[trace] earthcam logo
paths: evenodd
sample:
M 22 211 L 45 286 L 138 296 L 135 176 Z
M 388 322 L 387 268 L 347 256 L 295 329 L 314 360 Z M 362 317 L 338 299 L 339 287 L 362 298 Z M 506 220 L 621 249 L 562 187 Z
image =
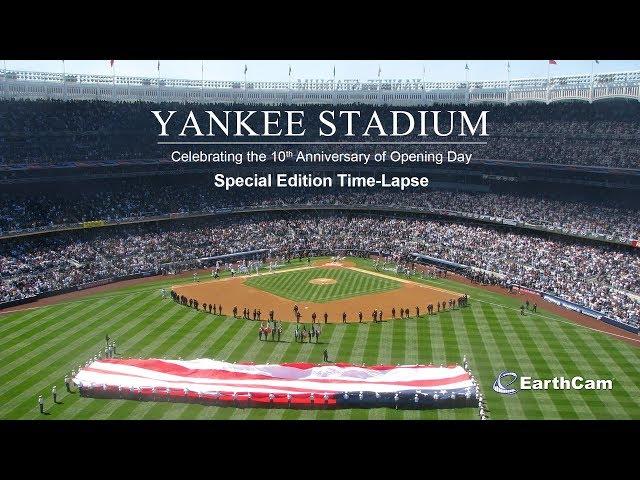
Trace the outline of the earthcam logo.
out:
M 566 378 L 562 376 L 549 379 L 535 379 L 529 376 L 519 376 L 514 372 L 504 371 L 499 373 L 493 385 L 493 390 L 498 393 L 508 395 L 512 395 L 516 394 L 518 390 L 512 386 L 520 378 L 519 387 L 520 390 L 612 390 L 613 386 L 613 380 L 597 379 L 586 379 L 581 376 Z
M 517 380 L 518 376 L 515 372 L 502 371 L 497 377 L 493 385 L 493 390 L 501 394 L 512 395 L 518 392 L 515 388 L 507 388 L 511 385 Z

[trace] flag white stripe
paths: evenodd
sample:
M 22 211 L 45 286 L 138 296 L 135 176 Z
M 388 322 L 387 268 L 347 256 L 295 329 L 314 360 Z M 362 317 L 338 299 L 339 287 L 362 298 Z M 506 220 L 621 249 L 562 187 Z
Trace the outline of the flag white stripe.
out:
M 297 380 L 330 379 L 339 380 L 369 382 L 405 382 L 423 380 L 445 380 L 465 374 L 465 370 L 461 366 L 449 367 L 426 367 L 406 366 L 398 367 L 388 370 L 377 370 L 354 366 L 342 367 L 334 365 L 315 366 L 309 369 L 305 369 L 280 365 L 240 365 L 206 359 L 188 361 L 160 360 L 164 363 L 174 364 L 194 371 L 195 376 L 198 370 L 216 370 L 248 375 L 260 375 L 276 379 Z M 119 363 L 102 362 L 98 361 L 91 364 L 91 368 L 157 379 L 178 380 L 184 376 L 167 373 L 151 368 L 145 368 Z
M 127 388 L 188 389 L 195 392 L 236 391 L 270 393 L 298 393 L 302 391 L 327 392 L 361 391 L 388 392 L 407 390 L 419 390 L 427 392 L 468 388 L 473 387 L 469 374 L 461 367 L 399 367 L 388 370 L 373 370 L 361 367 L 318 366 L 307 369 L 277 365 L 240 365 L 204 359 L 189 361 L 162 361 L 184 367 L 195 373 L 199 370 L 215 370 L 254 375 L 270 375 L 255 379 L 237 378 L 196 378 L 189 375 L 176 375 L 120 363 L 94 362 L 86 369 L 82 369 L 73 380 L 77 383 L 86 386 L 91 384 Z M 428 386 L 412 385 L 407 383 L 422 381 L 434 383 Z M 154 365 L 159 369 L 163 366 L 155 361 Z M 455 377 L 462 377 L 462 380 L 451 382 Z
M 290 392 L 294 393 L 299 390 L 336 392 L 351 391 L 361 391 L 392 392 L 402 390 L 412 390 L 433 391 L 471 388 L 472 384 L 470 380 L 453 383 L 428 386 L 407 385 L 402 383 L 388 384 L 354 382 L 350 383 L 332 383 L 305 381 L 274 380 L 270 381 L 254 380 L 206 380 L 196 381 L 184 378 L 172 381 L 153 379 L 149 378 L 87 371 L 82 371 L 76 378 L 76 382 L 86 385 L 93 384 L 97 386 L 105 384 L 109 386 L 120 386 L 124 388 L 161 388 L 182 389 L 186 387 L 191 391 L 201 392 L 226 391 L 238 391 L 269 392 L 275 389 L 284 393 Z

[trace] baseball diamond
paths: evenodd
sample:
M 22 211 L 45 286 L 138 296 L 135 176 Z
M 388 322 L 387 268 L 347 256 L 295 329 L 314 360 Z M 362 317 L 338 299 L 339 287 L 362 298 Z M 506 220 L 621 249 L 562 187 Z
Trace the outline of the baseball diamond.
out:
M 426 314 L 426 305 L 461 297 L 458 293 L 405 280 L 374 272 L 362 271 L 346 263 L 342 266 L 327 266 L 327 262 L 318 262 L 317 267 L 292 270 L 281 273 L 271 272 L 246 278 L 237 277 L 218 282 L 214 281 L 185 285 L 173 288 L 177 294 L 196 299 L 201 303 L 211 303 L 223 298 L 228 308 L 236 304 L 242 311 L 246 306 L 250 309 L 259 308 L 265 314 L 273 309 L 276 320 L 295 321 L 293 306 L 299 305 L 301 323 L 312 322 L 311 314 L 316 313 L 318 322 L 322 322 L 324 313 L 328 314 L 328 322 L 334 323 L 343 322 L 342 314 L 346 313 L 348 322 L 359 321 L 357 313 L 362 312 L 365 320 L 370 322 L 373 309 L 381 313 L 384 319 L 391 319 L 394 311 L 396 317 L 400 319 L 400 309 L 409 309 L 413 316 L 417 304 Z M 312 284 L 314 279 L 324 280 L 319 284 Z M 326 280 L 335 281 L 329 285 Z

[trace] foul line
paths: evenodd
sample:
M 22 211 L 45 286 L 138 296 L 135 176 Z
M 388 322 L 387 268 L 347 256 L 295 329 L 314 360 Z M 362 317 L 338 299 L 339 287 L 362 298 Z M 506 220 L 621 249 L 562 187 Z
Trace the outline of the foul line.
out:
M 601 330 L 591 327 L 575 322 L 561 318 L 555 318 L 544 315 L 536 312 L 537 313 L 529 312 L 533 315 L 541 317 L 546 319 L 555 321 L 579 327 L 593 331 L 606 334 L 628 340 L 640 343 L 640 339 L 631 338 L 629 337 L 604 330 Z M 475 298 L 474 300 L 480 302 L 492 305 L 501 307 L 505 309 L 510 309 L 516 311 L 520 310 L 514 307 L 510 307 L 479 299 Z
M 297 271 L 315 268 L 318 268 L 318 266 L 304 266 L 300 267 L 296 267 L 281 270 L 267 271 L 259 273 L 252 273 L 241 275 L 231 277 L 231 276 L 223 278 L 210 280 L 199 282 L 186 283 L 178 285 L 172 285 L 171 288 L 189 287 L 192 286 L 201 285 L 209 283 L 218 283 L 231 280 L 238 279 L 254 278 L 259 276 Z
M 348 269 L 353 270 L 364 273 L 404 283 L 414 284 L 423 288 L 426 288 L 450 294 L 461 295 L 460 293 L 449 290 L 447 290 L 411 280 L 401 278 L 368 270 L 355 267 L 347 267 Z
M 627 340 L 634 342 L 640 343 L 640 339 L 633 338 L 619 334 L 591 327 L 565 319 L 560 316 L 557 318 L 547 316 L 540 313 L 532 313 L 530 314 L 543 318 L 579 327 L 596 332 L 605 334 Z M 517 308 L 491 302 L 485 300 L 481 300 L 477 297 L 473 297 L 474 300 L 480 302 L 503 308 L 512 310 L 516 312 L 520 310 Z M 424 286 L 445 292 L 456 293 L 451 291 L 441 289 L 417 282 L 408 281 L 411 283 L 415 283 L 418 285 Z M 395 279 L 394 277 L 388 276 L 381 274 L 374 273 L 388 278 Z M 403 279 L 396 279 L 399 281 L 407 281 Z M 473 298 L 470 294 L 467 298 Z M 434 282 L 438 280 L 430 280 Z

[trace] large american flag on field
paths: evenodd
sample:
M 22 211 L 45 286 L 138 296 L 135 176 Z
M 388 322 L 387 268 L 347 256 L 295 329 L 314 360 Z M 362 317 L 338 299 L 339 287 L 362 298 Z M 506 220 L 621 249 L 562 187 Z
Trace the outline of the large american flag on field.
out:
M 91 362 L 73 378 L 82 396 L 185 402 L 242 407 L 345 407 L 449 408 L 478 405 L 476 385 L 469 372 L 460 366 L 405 365 L 391 366 L 386 365 L 364 366 L 343 363 L 331 364 L 292 363 L 272 364 L 231 363 L 209 359 L 183 360 L 149 359 L 106 359 Z

